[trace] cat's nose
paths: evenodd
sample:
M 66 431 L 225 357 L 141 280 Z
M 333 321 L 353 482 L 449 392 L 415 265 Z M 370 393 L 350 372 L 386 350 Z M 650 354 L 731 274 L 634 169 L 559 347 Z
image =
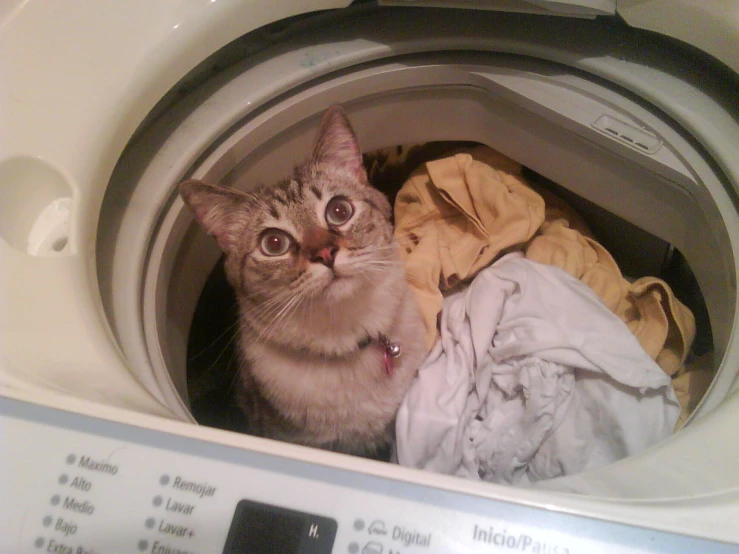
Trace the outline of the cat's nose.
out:
M 310 260 L 312 262 L 325 264 L 328 268 L 333 268 L 334 263 L 336 255 L 339 249 L 338 246 L 328 246 L 315 251 Z

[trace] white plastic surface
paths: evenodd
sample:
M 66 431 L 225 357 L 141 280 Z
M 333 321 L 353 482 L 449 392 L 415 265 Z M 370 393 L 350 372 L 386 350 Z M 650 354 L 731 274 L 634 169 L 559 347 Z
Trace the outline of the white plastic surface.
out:
M 99 205 L 114 164 L 137 125 L 167 90 L 194 65 L 217 48 L 253 28 L 302 11 L 346 5 L 346 1 L 263 2 L 187 0 L 59 3 L 54 0 L 31 0 L 13 10 L 2 8 L 2 15 L 12 14 L 0 27 L 0 101 L 0 162 L 19 155 L 42 160 L 61 174 L 71 190 L 73 218 L 69 238 L 70 255 L 63 257 L 32 257 L 0 239 L 2 334 L 0 338 L 0 393 L 51 402 L 56 390 L 139 412 L 174 418 L 172 411 L 131 376 L 115 346 L 95 294 L 97 288 L 93 255 Z M 648 465 L 666 487 L 663 499 L 653 501 L 596 499 L 513 489 L 487 488 L 442 476 L 419 473 L 180 424 L 85 403 L 70 403 L 71 408 L 139 425 L 212 440 L 235 447 L 244 446 L 294 458 L 316 461 L 329 467 L 352 468 L 430 486 L 596 516 L 602 518 L 728 540 L 736 539 L 735 522 L 739 516 L 735 460 L 739 458 L 733 435 L 739 415 L 739 400 L 735 397 L 657 451 L 615 467 L 604 478 L 605 489 L 611 488 L 616 496 L 639 496 L 640 481 L 631 477 Z M 17 485 L 42 476 L 31 464 L 40 464 L 47 473 L 56 461 L 46 458 L 45 445 L 60 445 L 48 434 L 32 438 L 27 426 L 5 420 L 2 432 L 26 443 L 26 457 L 17 449 L 4 456 L 25 480 L 2 480 L 4 498 L 25 498 L 28 490 Z M 611 60 L 615 72 L 627 88 L 638 77 L 639 67 L 627 61 Z M 733 156 L 736 142 L 721 141 L 721 128 L 707 141 L 719 160 Z M 691 490 L 681 497 L 670 493 L 697 471 L 701 479 L 694 489 L 710 488 L 715 493 L 702 495 Z M 1 520 L 6 536 L 16 536 L 21 508 Z M 647 91 L 653 101 L 663 104 L 662 89 L 656 86 Z M 600 71 L 595 63 L 583 58 L 579 69 Z M 693 122 L 687 110 L 674 115 L 681 121 Z M 672 91 L 678 86 L 667 76 L 662 85 Z M 46 487 L 57 475 L 44 473 Z
M 147 392 L 124 365 L 110 333 L 98 298 L 94 259 L 95 240 L 100 204 L 111 172 L 131 134 L 158 100 L 195 65 L 230 41 L 268 23 L 308 11 L 346 6 L 350 0 L 289 0 L 265 2 L 258 0 L 140 0 L 60 3 L 55 0 L 31 0 L 0 11 L 5 18 L 0 25 L 0 129 L 0 162 L 21 157 L 38 159 L 64 176 L 73 200 L 68 245 L 71 256 L 35 257 L 14 249 L 0 237 L 2 333 L 0 337 L 0 381 L 22 388 L 49 389 L 151 413 L 175 417 L 160 394 Z M 19 184 L 5 180 L 0 187 L 16 188 Z
M 651 30 L 680 40 L 708 53 L 724 63 L 734 71 L 739 73 L 739 3 L 735 0 L 617 0 L 617 13 L 631 26 Z
M 29 234 L 28 241 L 28 253 L 34 255 L 49 255 L 62 254 L 67 250 L 71 207 L 72 202 L 70 198 L 60 198 L 51 202 L 39 215 Z
M 352 543 L 376 554 L 381 546 L 411 554 L 441 554 L 469 552 L 510 537 L 523 551 L 557 546 L 561 552 L 594 552 L 606 545 L 612 554 L 630 554 L 640 550 L 610 544 L 611 537 L 603 537 L 603 542 L 549 529 L 538 529 L 535 522 L 515 522 L 496 517 L 467 516 L 463 513 L 366 491 L 355 491 L 345 486 L 228 463 L 107 438 L 100 438 L 29 422 L 15 421 L 8 431 L 9 420 L 0 418 L 0 427 L 6 429 L 0 455 L 11 459 L 5 470 L 26 477 L 2 486 L 3 498 L 23 498 L 16 509 L 25 516 L 22 522 L 2 510 L 3 526 L 13 520 L 0 537 L 0 550 L 7 552 L 32 552 L 34 546 L 43 551 L 54 552 L 55 545 L 104 553 L 167 552 L 159 547 L 178 548 L 190 553 L 221 553 L 237 502 L 245 498 L 335 519 L 340 523 L 334 552 L 351 552 Z M 23 470 L 23 460 L 38 459 L 33 476 Z
M 732 552 L 735 546 L 690 542 L 682 549 L 680 537 L 665 537 L 660 531 L 739 544 L 739 536 L 734 523 L 739 515 L 737 490 L 709 497 L 672 499 L 668 502 L 626 502 L 599 500 L 467 481 L 281 443 L 210 430 L 108 408 L 99 409 L 81 401 L 55 402 L 51 406 L 78 414 L 94 414 L 104 421 L 9 401 L 0 408 L 0 428 L 5 439 L 0 445 L 0 456 L 7 461 L 6 472 L 16 478 L 0 480 L 0 495 L 18 500 L 0 505 L 0 552 L 37 552 L 34 542 L 42 538 L 45 549 L 51 540 L 104 552 L 136 552 L 140 541 L 147 541 L 149 553 L 155 540 L 195 553 L 220 551 L 237 501 L 244 498 L 333 518 L 339 523 L 334 553 L 352 552 L 352 542 L 362 546 L 374 539 L 385 546 L 383 554 L 436 554 L 484 552 L 570 553 L 695 552 Z M 396 526 L 431 538 L 428 544 L 403 544 L 402 536 L 391 535 Z M 370 534 L 368 528 L 375 519 L 383 519 L 390 536 Z M 166 530 L 166 523 L 187 528 L 193 535 L 176 536 Z M 504 540 L 498 533 L 516 537 L 516 548 L 494 542 Z M 177 478 L 201 486 L 198 490 L 174 486 Z M 172 510 L 175 501 L 192 507 L 189 514 Z M 55 528 L 60 518 L 77 526 L 73 535 L 68 527 Z M 601 524 L 597 520 L 634 526 L 638 529 Z M 490 531 L 488 540 L 477 530 Z M 361 518 L 367 526 L 354 526 Z

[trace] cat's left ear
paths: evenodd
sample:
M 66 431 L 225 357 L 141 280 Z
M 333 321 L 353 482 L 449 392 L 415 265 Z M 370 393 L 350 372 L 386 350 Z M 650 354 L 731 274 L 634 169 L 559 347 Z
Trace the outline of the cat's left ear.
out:
M 362 183 L 367 183 L 367 177 L 363 162 L 362 156 L 355 133 L 343 109 L 338 105 L 333 105 L 325 113 L 321 121 L 314 143 L 311 161 L 347 171 Z
M 244 206 L 248 197 L 245 193 L 221 186 L 211 185 L 195 179 L 191 179 L 180 184 L 179 189 L 180 194 L 184 201 L 194 213 L 196 219 L 207 232 L 216 239 L 221 249 L 227 253 L 232 252 L 241 236 L 243 226 L 243 212 L 240 208 Z

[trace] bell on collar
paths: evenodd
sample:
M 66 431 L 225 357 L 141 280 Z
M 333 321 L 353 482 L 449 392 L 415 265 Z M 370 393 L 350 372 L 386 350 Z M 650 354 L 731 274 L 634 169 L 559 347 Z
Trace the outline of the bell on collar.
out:
M 401 348 L 399 344 L 395 343 L 388 343 L 387 346 L 387 350 L 390 355 L 394 358 L 400 357 L 401 353 Z
M 395 359 L 401 355 L 401 348 L 399 344 L 395 343 L 391 343 L 387 336 L 381 333 L 378 338 L 379 341 L 382 346 L 387 354 Z

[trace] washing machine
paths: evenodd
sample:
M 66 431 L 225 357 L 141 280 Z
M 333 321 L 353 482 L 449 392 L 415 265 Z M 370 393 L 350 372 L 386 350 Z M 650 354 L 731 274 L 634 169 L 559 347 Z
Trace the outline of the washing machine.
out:
M 158 0 L 100 1 L 8 0 L 0 4 L 0 457 L 0 552 L 141 553 L 161 554 L 231 552 L 390 554 L 462 553 L 735 552 L 739 549 L 739 361 L 737 283 L 739 265 L 739 3 L 732 0 L 381 0 Z M 432 141 L 473 141 L 493 147 L 557 186 L 597 224 L 611 221 L 611 248 L 626 263 L 658 272 L 677 258 L 697 298 L 698 334 L 712 381 L 678 432 L 645 452 L 597 470 L 547 481 L 525 488 L 478 482 L 247 436 L 195 422 L 186 379 L 198 309 L 220 257 L 216 244 L 198 228 L 176 193 L 176 184 L 191 177 L 241 188 L 279 180 L 306 153 L 323 111 L 334 102 L 345 106 L 364 150 Z

